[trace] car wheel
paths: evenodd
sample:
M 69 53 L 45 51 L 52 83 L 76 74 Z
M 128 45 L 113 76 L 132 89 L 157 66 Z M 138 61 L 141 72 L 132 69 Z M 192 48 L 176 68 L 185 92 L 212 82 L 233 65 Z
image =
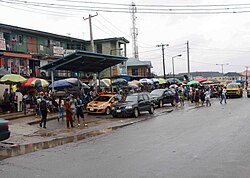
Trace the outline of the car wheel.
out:
M 163 102 L 164 101 L 160 100 L 158 106 L 160 108 L 164 107 L 163 106 Z
M 151 114 L 155 113 L 154 112 L 154 108 L 151 104 L 149 112 Z
M 111 111 L 110 107 L 107 107 L 105 111 L 105 112 L 108 116 L 111 112 Z
M 176 101 L 174 99 L 171 103 L 172 106 L 175 106 L 176 105 Z
M 139 111 L 138 108 L 135 108 L 133 114 L 136 119 L 139 115 Z
M 250 98 L 250 95 L 247 95 L 248 98 Z

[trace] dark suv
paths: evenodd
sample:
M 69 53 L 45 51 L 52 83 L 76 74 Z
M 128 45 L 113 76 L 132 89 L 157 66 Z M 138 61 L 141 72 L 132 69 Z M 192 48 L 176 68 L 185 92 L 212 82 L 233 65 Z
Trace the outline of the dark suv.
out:
M 175 98 L 175 92 L 173 90 L 169 89 L 156 89 L 154 90 L 153 90 L 150 94 L 153 99 L 153 100 L 155 104 L 156 105 L 161 108 L 165 104 L 171 103 L 172 106 L 175 106 L 176 103 Z
M 147 111 L 151 114 L 155 113 L 154 112 L 154 104 L 149 94 L 150 93 L 137 93 L 133 94 L 129 94 L 124 102 L 120 102 L 115 105 L 112 113 L 113 117 L 126 117 L 131 116 L 138 117 L 142 111 Z

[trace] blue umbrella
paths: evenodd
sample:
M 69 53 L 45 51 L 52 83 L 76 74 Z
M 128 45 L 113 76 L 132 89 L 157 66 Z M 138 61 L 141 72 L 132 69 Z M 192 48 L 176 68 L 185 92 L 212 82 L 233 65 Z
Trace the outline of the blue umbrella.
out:
M 52 87 L 53 85 L 54 87 L 54 89 L 59 89 L 70 88 L 74 86 L 65 80 L 59 80 L 57 81 L 56 81 L 50 85 L 49 86 L 50 90 Z

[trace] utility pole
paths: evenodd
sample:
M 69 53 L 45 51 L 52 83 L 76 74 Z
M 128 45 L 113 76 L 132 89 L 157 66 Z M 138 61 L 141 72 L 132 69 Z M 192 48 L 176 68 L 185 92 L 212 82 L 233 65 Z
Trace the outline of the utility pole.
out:
M 91 47 L 91 51 L 94 52 L 94 42 L 93 38 L 92 23 L 91 18 L 97 16 L 98 14 L 97 12 L 96 15 L 91 15 L 90 13 L 88 18 L 84 18 L 83 16 L 83 20 L 89 20 L 90 35 Z
M 164 52 L 165 48 L 163 47 L 168 46 L 170 45 L 166 44 L 159 44 L 161 45 L 156 45 L 156 47 L 161 47 L 162 48 L 162 52 L 163 64 L 164 80 L 165 79 L 166 79 L 165 65 L 165 61 L 164 56 L 165 56 Z
M 91 46 L 91 52 L 94 52 L 95 51 L 94 48 L 93 31 L 92 33 L 92 20 L 91 22 L 92 17 L 94 17 L 98 15 L 97 11 L 96 14 L 97 15 L 91 15 L 90 13 L 88 18 L 84 18 L 83 16 L 83 20 L 85 20 L 89 19 L 90 36 Z M 93 80 L 96 85 L 97 83 L 97 77 L 95 73 L 93 76 Z M 100 76 L 98 72 L 99 84 L 99 90 L 100 88 Z M 94 86 L 94 89 L 97 94 L 97 87 Z M 79 77 L 78 75 L 78 79 L 79 81 Z
M 230 65 L 227 63 L 223 64 L 215 64 L 217 65 L 221 65 L 222 69 L 222 76 L 224 74 L 223 71 L 223 66 L 226 65 Z
M 187 62 L 188 74 L 189 81 L 191 76 L 190 75 L 190 66 L 189 53 L 189 41 L 187 41 Z

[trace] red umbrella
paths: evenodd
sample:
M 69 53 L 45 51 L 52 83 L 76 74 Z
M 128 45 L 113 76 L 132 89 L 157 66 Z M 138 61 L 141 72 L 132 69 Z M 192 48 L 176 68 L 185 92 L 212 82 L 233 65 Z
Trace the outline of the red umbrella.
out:
M 32 81 L 36 80 L 38 79 L 34 77 L 32 78 L 28 78 L 26 82 L 24 84 L 23 82 L 21 86 L 27 87 L 31 86 Z
M 208 80 L 202 77 L 197 77 L 196 76 L 195 81 L 202 82 L 204 82 Z

